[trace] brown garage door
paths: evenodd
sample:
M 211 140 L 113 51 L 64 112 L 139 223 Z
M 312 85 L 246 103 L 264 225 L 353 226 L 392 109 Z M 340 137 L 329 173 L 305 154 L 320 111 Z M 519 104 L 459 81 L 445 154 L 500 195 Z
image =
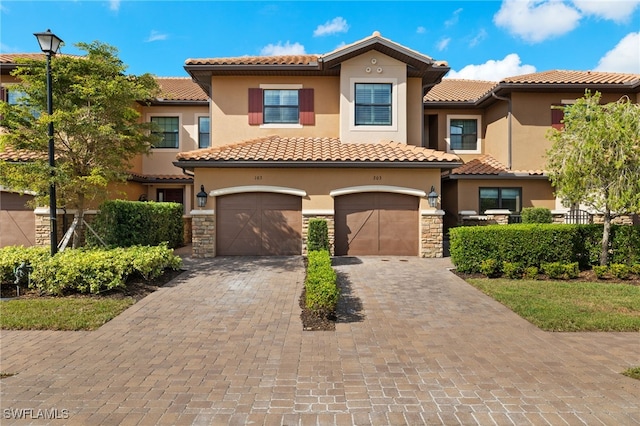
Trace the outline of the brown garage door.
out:
M 16 245 L 31 246 L 35 244 L 35 217 L 33 209 L 27 206 L 26 203 L 32 200 L 34 196 L 28 195 L 21 195 L 14 193 L 4 192 L 0 192 L 0 247 Z
M 360 193 L 335 197 L 335 249 L 336 255 L 407 255 L 414 256 L 418 255 L 419 238 L 418 221 L 418 211 L 419 201 L 418 197 L 392 193 Z
M 302 229 L 301 198 L 297 196 L 269 193 L 244 193 L 222 196 L 217 198 L 217 234 L 216 238 L 218 255 L 301 255 L 302 241 Z

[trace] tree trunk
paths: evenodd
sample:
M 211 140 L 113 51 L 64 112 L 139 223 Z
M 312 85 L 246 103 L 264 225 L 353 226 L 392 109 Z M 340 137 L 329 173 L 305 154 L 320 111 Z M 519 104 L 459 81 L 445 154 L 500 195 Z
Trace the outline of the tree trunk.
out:
M 604 213 L 603 217 L 604 221 L 601 252 L 600 257 L 600 265 L 605 267 L 608 263 L 608 254 L 610 234 L 611 224 L 611 211 L 607 208 Z
M 74 214 L 74 219 L 77 219 L 77 227 L 75 233 L 73 234 L 72 247 L 75 249 L 79 248 L 81 242 L 81 238 L 84 234 L 84 195 L 80 194 L 78 197 L 78 201 L 75 216 Z

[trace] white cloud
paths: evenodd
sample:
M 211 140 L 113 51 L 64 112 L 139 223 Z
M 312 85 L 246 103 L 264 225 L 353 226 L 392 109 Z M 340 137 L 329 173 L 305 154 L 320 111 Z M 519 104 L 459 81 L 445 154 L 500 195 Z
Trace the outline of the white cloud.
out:
M 305 50 L 304 46 L 297 42 L 292 44 L 288 41 L 283 45 L 281 41 L 276 44 L 269 44 L 261 49 L 261 55 L 266 56 L 293 55 L 300 55 L 305 54 Z
M 505 78 L 512 76 L 532 73 L 536 72 L 536 68 L 531 65 L 522 65 L 521 60 L 518 54 L 513 53 L 508 55 L 503 60 L 489 60 L 483 64 L 477 65 L 468 65 L 464 67 L 459 71 L 452 70 L 447 74 L 446 78 L 493 81 L 499 81 Z
M 162 41 L 167 39 L 168 35 L 155 30 L 151 30 L 151 32 L 149 36 L 146 40 L 147 42 Z
M 618 72 L 640 74 L 640 32 L 631 33 L 626 36 L 611 50 L 606 53 L 600 60 L 594 71 Z
M 458 23 L 460 14 L 463 10 L 462 8 L 458 8 L 458 9 L 454 11 L 452 17 L 448 20 L 444 22 L 445 27 L 450 27 Z
M 488 33 L 485 29 L 481 29 L 475 37 L 470 41 L 469 45 L 470 47 L 474 47 L 484 40 L 488 37 Z
M 323 25 L 319 25 L 315 30 L 313 34 L 315 37 L 322 36 L 330 35 L 338 33 L 345 33 L 349 30 L 349 26 L 344 18 L 340 17 L 337 17 L 332 20 L 327 22 Z
M 426 28 L 422 26 L 420 26 L 416 29 L 416 33 L 418 34 L 422 34 L 426 33 Z
M 451 38 L 449 37 L 445 37 L 447 38 L 442 38 L 437 44 L 436 46 L 437 50 L 442 51 L 446 49 L 451 41 Z
M 113 11 L 118 11 L 120 7 L 120 0 L 109 0 L 109 9 Z
M 636 8 L 640 5 L 640 0 L 573 0 L 574 5 L 585 15 L 594 15 L 597 17 L 610 20 L 621 23 L 622 22 L 627 22 Z
M 494 23 L 499 26 L 529 42 L 535 43 L 567 33 L 577 27 L 581 16 L 577 10 L 557 0 L 504 0 L 500 9 L 494 16 Z

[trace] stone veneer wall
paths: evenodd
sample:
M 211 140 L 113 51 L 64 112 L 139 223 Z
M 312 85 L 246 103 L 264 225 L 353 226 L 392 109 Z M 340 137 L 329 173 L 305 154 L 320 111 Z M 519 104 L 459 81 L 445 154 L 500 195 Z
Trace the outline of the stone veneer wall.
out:
M 333 214 L 307 214 L 303 213 L 302 232 L 302 254 L 307 256 L 308 231 L 309 223 L 310 219 L 323 219 L 327 221 L 328 234 L 330 250 L 330 254 L 334 256 L 335 238 L 335 222 Z
M 444 254 L 443 245 L 443 220 L 444 212 L 440 210 L 433 212 L 423 212 L 421 216 L 421 237 L 420 256 L 424 258 L 442 258 Z
M 46 247 L 50 246 L 50 225 L 49 208 L 37 208 L 34 210 L 35 220 L 35 246 L 39 246 Z M 58 210 L 57 215 L 57 240 L 59 244 L 62 240 L 66 231 L 63 227 L 64 221 L 64 210 Z M 85 211 L 84 220 L 90 224 L 95 218 L 97 212 L 93 210 Z M 67 217 L 67 226 L 70 227 L 74 217 L 74 213 L 68 211 L 66 215 Z M 80 236 L 80 243 L 84 245 L 84 235 L 87 232 L 91 232 L 84 229 L 83 235 Z
M 212 210 L 195 210 L 191 212 L 192 236 L 192 256 L 195 258 L 208 258 L 215 257 L 216 251 L 215 225 L 216 221 L 215 212 Z

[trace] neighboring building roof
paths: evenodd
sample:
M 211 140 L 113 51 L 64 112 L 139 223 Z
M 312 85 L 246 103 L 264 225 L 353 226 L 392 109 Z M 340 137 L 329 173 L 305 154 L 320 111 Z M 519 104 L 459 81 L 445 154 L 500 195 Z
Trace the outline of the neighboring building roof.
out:
M 490 155 L 484 155 L 468 162 L 459 167 L 442 172 L 443 177 L 448 177 L 452 179 L 468 177 L 507 177 L 511 178 L 516 177 L 546 177 L 546 172 L 543 170 L 530 170 L 526 171 L 514 170 L 510 170 L 504 165 Z
M 185 69 L 208 94 L 212 75 L 263 75 L 296 76 L 304 75 L 315 76 L 335 76 L 339 75 L 341 63 L 347 60 L 365 53 L 374 50 L 403 62 L 407 64 L 407 77 L 421 77 L 424 84 L 432 84 L 438 82 L 450 68 L 445 61 L 436 61 L 429 57 L 392 41 L 381 36 L 379 32 L 374 32 L 372 35 L 325 54 L 318 55 L 250 56 L 227 58 L 214 58 L 186 59 L 185 64 Z
M 37 160 L 43 160 L 47 158 L 47 155 L 42 153 L 26 150 L 21 150 L 15 149 L 11 147 L 5 146 L 1 152 L 0 150 L 0 160 L 10 162 L 27 162 Z
M 434 86 L 424 97 L 424 102 L 465 102 L 474 101 L 485 95 L 499 84 L 494 82 L 475 80 L 447 79 L 443 79 L 440 83 Z
M 161 93 L 160 97 L 151 103 L 174 104 L 178 103 L 182 104 L 189 103 L 208 104 L 208 99 L 207 95 L 198 84 L 194 83 L 190 77 L 156 77 L 155 79 L 160 87 Z
M 45 59 L 45 55 L 42 53 L 0 53 L 0 64 L 15 64 L 17 59 L 32 59 L 41 60 Z
M 571 92 L 584 92 L 585 88 L 606 92 L 640 92 L 640 74 L 629 74 L 605 72 L 552 70 L 543 72 L 528 74 L 506 78 L 498 83 L 492 82 L 472 80 L 444 79 L 430 90 L 424 97 L 424 105 L 430 107 L 471 107 L 484 106 L 488 102 L 494 102 L 498 100 L 493 95 L 500 96 L 507 95 L 514 90 L 531 91 L 552 91 L 561 90 Z
M 342 143 L 338 138 L 286 138 L 278 136 L 270 136 L 228 145 L 187 152 L 179 153 L 175 165 L 179 167 L 249 167 L 253 166 L 270 167 L 382 167 L 452 167 L 460 164 L 460 160 L 456 155 L 395 142 L 365 143 Z
M 130 181 L 142 183 L 193 183 L 193 176 L 188 175 L 184 174 L 172 175 L 167 174 L 161 175 L 160 174 L 156 175 L 145 174 L 131 173 L 128 180 Z

